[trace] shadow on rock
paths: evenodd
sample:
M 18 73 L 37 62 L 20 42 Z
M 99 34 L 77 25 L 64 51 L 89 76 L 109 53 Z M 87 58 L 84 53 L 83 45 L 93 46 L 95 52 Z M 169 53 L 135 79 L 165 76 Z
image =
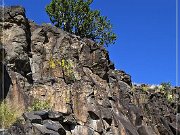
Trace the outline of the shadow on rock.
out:
M 0 101 L 3 101 L 6 97 L 9 91 L 10 87 L 10 86 L 12 83 L 11 79 L 6 69 L 5 65 L 1 62 L 0 63 Z

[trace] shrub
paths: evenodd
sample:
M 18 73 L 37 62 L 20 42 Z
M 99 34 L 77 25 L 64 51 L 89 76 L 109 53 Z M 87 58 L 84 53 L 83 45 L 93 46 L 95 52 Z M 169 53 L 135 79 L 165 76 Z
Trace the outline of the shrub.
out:
M 171 83 L 169 82 L 163 82 L 165 83 L 161 83 L 162 90 L 170 90 L 171 88 Z
M 49 62 L 49 68 L 51 69 L 55 69 L 57 67 L 61 67 L 63 74 L 66 80 L 66 81 L 70 82 L 74 82 L 75 80 L 75 78 L 73 70 L 73 64 L 69 61 L 65 59 L 64 58 L 60 60 L 58 59 L 52 58 L 52 57 L 51 55 Z
M 45 110 L 49 110 L 51 108 L 50 105 L 50 101 L 48 100 L 44 101 L 36 99 L 35 99 L 32 104 L 31 107 L 28 108 L 28 111 L 34 111 Z
M 19 112 L 18 109 L 16 109 L 12 107 L 6 103 L 1 103 L 0 106 L 0 127 L 3 128 L 8 128 L 14 123 L 15 123 L 18 118 L 20 113 L 17 112 Z
M 62 59 L 61 62 L 61 66 L 63 70 L 65 76 L 70 77 L 68 78 L 74 79 L 74 75 L 73 71 L 72 67 L 73 68 L 71 63 L 68 61 L 64 59 Z
M 174 98 L 172 94 L 168 93 L 166 96 L 166 97 L 169 102 L 173 102 L 174 100 Z
M 175 99 L 173 95 L 173 93 L 171 87 L 171 83 L 169 82 L 164 82 L 160 84 L 159 90 L 163 93 L 164 93 L 165 96 L 169 102 L 173 102 Z
M 142 86 L 142 90 L 144 91 L 148 91 L 149 90 L 149 86 Z

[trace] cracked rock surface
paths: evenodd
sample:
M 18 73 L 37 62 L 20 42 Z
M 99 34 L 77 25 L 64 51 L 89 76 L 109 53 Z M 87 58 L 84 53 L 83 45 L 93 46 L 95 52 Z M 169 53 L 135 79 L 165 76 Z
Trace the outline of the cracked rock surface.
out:
M 2 54 L 1 56 L 1 65 L 5 72 L 0 71 L 4 74 L 5 84 L 3 88 L 1 79 L 0 100 L 4 100 L 9 103 L 20 108 L 22 114 L 21 123 L 16 122 L 8 130 L 0 131 L 8 135 L 173 135 L 180 134 L 179 125 L 176 121 L 180 121 L 179 113 L 176 109 L 175 102 L 173 105 L 169 104 L 166 98 L 160 93 L 155 92 L 149 93 L 143 92 L 137 88 L 137 91 L 133 92 L 132 87 L 131 76 L 120 70 L 115 70 L 114 65 L 110 60 L 108 53 L 104 47 L 96 45 L 92 40 L 86 38 L 82 39 L 75 35 L 70 34 L 49 24 L 45 24 L 40 26 L 26 18 L 24 8 L 16 6 L 6 7 L 4 9 L 0 8 L 4 13 L 4 19 L 0 18 L 0 27 L 2 31 L 1 35 L 0 50 L 5 57 L 2 63 Z M 49 102 L 52 110 L 46 110 L 25 112 L 35 99 Z M 3 15 L 1 11 L 0 13 L 1 17 Z M 177 92 L 180 89 L 176 88 Z M 140 98 L 145 96 L 145 99 Z

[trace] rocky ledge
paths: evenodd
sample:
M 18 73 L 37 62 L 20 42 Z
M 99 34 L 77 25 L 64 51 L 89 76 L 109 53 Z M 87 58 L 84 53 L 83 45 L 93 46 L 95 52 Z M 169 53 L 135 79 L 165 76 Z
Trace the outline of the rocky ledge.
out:
M 174 100 L 169 101 L 165 93 L 153 89 L 146 91 L 142 87 L 132 86 L 131 77 L 123 71 L 115 70 L 114 65 L 110 60 L 108 53 L 104 47 L 96 45 L 92 40 L 86 38 L 82 39 L 76 35 L 72 35 L 48 24 L 44 24 L 40 26 L 31 21 L 26 18 L 24 8 L 17 6 L 13 6 L 4 8 L 0 7 L 0 15 L 4 17 L 0 19 L 1 39 L 0 45 L 1 57 L 0 56 L 1 64 L 1 76 L 4 75 L 4 78 L 0 78 L 1 87 L 0 100 L 5 102 L 9 105 L 19 109 L 21 115 L 16 122 L 6 129 L 1 130 L 0 132 L 9 135 L 175 135 L 180 134 L 180 116 L 179 106 L 177 103 L 179 100 L 179 87 L 173 88 L 172 96 L 177 96 Z M 27 111 L 37 99 L 44 102 L 48 103 L 48 109 L 36 111 Z

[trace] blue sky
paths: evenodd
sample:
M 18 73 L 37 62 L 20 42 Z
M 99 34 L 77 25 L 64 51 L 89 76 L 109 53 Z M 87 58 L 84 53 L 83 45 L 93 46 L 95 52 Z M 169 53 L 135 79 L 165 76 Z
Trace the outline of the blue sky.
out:
M 120 69 L 131 75 L 133 82 L 140 83 L 159 84 L 163 82 L 169 82 L 173 85 L 177 84 L 176 83 L 176 24 L 176 1 L 174 0 L 108 0 L 104 1 L 100 0 L 94 0 L 92 5 L 92 9 L 99 9 L 103 15 L 108 17 L 113 25 L 114 32 L 117 34 L 118 38 L 115 44 L 108 47 L 109 52 L 111 60 L 115 63 L 116 69 Z M 45 11 L 45 6 L 50 3 L 51 0 L 38 0 L 34 1 L 30 0 L 5 0 L 5 5 L 22 5 L 26 10 L 26 14 L 29 19 L 34 20 L 37 24 L 45 23 L 49 23 L 50 21 Z

